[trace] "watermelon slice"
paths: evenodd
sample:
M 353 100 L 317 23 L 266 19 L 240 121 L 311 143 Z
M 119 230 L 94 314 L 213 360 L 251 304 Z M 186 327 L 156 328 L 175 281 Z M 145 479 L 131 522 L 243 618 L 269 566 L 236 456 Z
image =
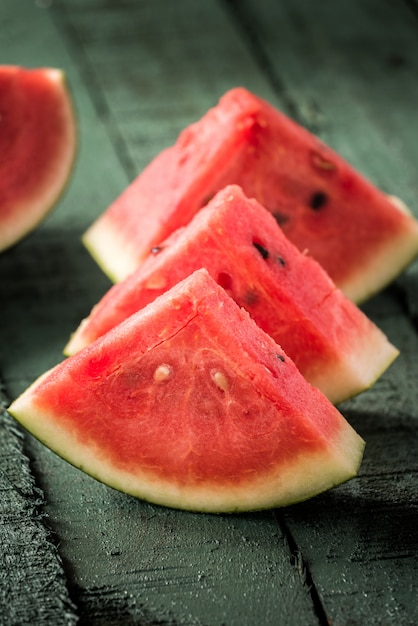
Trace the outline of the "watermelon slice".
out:
M 85 244 L 105 272 L 117 283 L 136 269 L 152 248 L 179 227 L 186 224 L 214 193 L 228 184 L 239 184 L 248 197 L 254 197 L 274 215 L 286 234 L 300 250 L 306 251 L 322 265 L 337 285 L 354 301 L 360 302 L 390 282 L 418 254 L 418 224 L 402 205 L 378 190 L 322 142 L 267 103 L 242 88 L 235 88 L 225 94 L 218 104 L 201 119 L 183 131 L 175 144 L 159 154 L 133 182 L 90 227 L 83 238 Z
M 104 483 L 142 499 L 177 508 L 214 512 L 252 510 L 285 505 L 308 498 L 356 475 L 365 443 L 332 404 L 316 389 L 310 386 L 278 345 L 217 284 L 205 269 L 194 273 L 82 351 L 64 361 L 38 379 L 9 408 L 10 413 L 32 433 L 58 454 Z
M 76 153 L 76 129 L 75 114 L 63 72 L 59 69 L 47 68 L 29 69 L 16 66 L 0 66 L 0 251 L 12 246 L 37 226 L 55 205 L 69 180 Z
M 126 279 L 111 288 L 73 335 L 65 349 L 65 354 L 74 354 L 200 267 L 205 267 L 214 278 L 288 354 L 308 381 L 319 388 L 332 402 L 337 403 L 370 387 L 399 353 L 379 329 L 338 289 L 318 263 L 302 253 L 286 238 L 274 219 L 257 201 L 248 199 L 238 186 L 227 186 L 183 228 L 176 231 L 164 242 Z

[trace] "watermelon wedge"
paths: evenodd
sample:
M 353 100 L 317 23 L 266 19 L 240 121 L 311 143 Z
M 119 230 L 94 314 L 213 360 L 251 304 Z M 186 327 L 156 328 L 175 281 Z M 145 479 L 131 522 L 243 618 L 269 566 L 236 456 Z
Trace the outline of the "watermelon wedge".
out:
M 106 484 L 140 498 L 171 507 L 212 512 L 240 511 L 282 506 L 308 498 L 355 476 L 362 458 L 364 442 L 323 394 L 308 384 L 287 355 L 217 284 L 205 269 L 197 271 L 76 355 L 70 357 L 42 376 L 10 405 L 9 411 L 27 429 L 62 457 Z
M 197 269 L 204 267 L 240 306 L 245 308 L 261 328 L 280 344 L 309 382 L 320 389 L 332 402 L 337 403 L 370 387 L 399 353 L 384 335 L 334 284 L 318 263 L 300 252 L 285 236 L 272 215 L 255 200 L 248 199 L 239 187 L 230 185 L 221 190 L 209 204 L 198 212 L 188 225 L 176 231 L 166 240 L 125 280 L 113 286 L 72 336 L 65 349 L 66 355 L 77 352 Z
M 225 94 L 216 106 L 201 119 L 184 130 L 175 144 L 159 154 L 131 184 L 90 227 L 83 238 L 85 244 L 105 272 L 117 283 L 133 272 L 154 247 L 180 226 L 187 224 L 196 212 L 219 190 L 228 184 L 236 184 L 242 187 L 247 196 L 254 197 L 273 214 L 291 241 L 318 261 L 349 298 L 359 302 L 381 289 L 418 255 L 418 223 L 401 203 L 382 193 L 321 141 L 278 111 L 271 105 L 242 88 L 235 88 Z
M 0 67 L 0 252 L 16 243 L 36 227 L 54 207 L 63 192 L 70 177 L 76 153 L 77 138 L 75 113 L 64 74 L 61 70 L 52 68 L 29 69 L 16 66 L 4 66 Z

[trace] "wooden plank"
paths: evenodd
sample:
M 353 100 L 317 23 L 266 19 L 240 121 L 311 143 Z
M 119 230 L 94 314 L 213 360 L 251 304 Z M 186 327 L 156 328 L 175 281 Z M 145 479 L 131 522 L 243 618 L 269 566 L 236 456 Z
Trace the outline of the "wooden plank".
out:
M 22 435 L 6 412 L 7 400 L 0 386 L 0 585 L 0 605 L 1 625 L 8 626 L 30 624 L 54 624 L 58 626 L 71 626 L 77 623 L 75 608 L 69 596 L 61 561 L 50 535 L 44 524 L 40 511 L 43 504 L 42 494 L 37 488 L 29 466 L 29 460 L 24 451 Z
M 275 94 L 266 78 L 259 72 L 257 64 L 219 2 L 200 3 L 199 7 L 191 0 L 173 3 L 168 0 L 159 0 L 151 4 L 132 1 L 110 4 L 95 0 L 65 2 L 55 7 L 54 14 L 79 66 L 85 69 L 91 84 L 95 86 L 95 98 L 100 100 L 101 114 L 107 122 L 111 121 L 119 134 L 120 144 L 126 152 L 132 178 L 162 149 L 173 143 L 180 131 L 187 125 L 204 114 L 224 92 L 236 85 L 243 85 L 267 98 L 275 100 Z
M 28 436 L 25 443 L 36 479 L 47 500 L 43 509 L 54 532 L 67 577 L 69 591 L 76 604 L 81 624 L 229 624 L 253 624 L 262 619 L 263 624 L 317 624 L 317 619 L 307 585 L 291 562 L 289 546 L 272 512 L 241 516 L 194 515 L 152 506 L 113 492 L 62 461 Z M 97 36 L 113 30 L 109 3 L 62 2 L 47 10 L 42 3 L 19 6 L 11 1 L 2 4 L 4 28 L 0 41 L 3 62 L 31 65 L 58 65 L 67 70 L 79 114 L 81 143 L 78 163 L 70 188 L 54 214 L 33 235 L 0 258 L 0 280 L 2 296 L 0 334 L 1 368 L 10 397 L 16 397 L 33 379 L 62 358 L 61 351 L 70 333 L 109 285 L 80 244 L 79 235 L 125 185 L 131 173 L 127 153 L 138 168 L 144 157 L 159 149 L 164 136 L 169 143 L 168 128 L 158 132 L 161 117 L 157 117 L 146 143 L 135 144 L 135 106 L 129 124 L 123 125 L 127 81 L 126 68 L 136 62 L 139 77 L 147 75 L 149 58 L 140 45 L 132 58 L 132 40 L 117 34 L 119 60 L 113 64 L 113 85 L 99 83 L 106 76 L 104 67 L 98 65 L 101 55 L 114 58 L 107 37 L 97 44 L 97 60 L 93 56 L 88 42 L 81 38 L 81 26 Z M 185 76 L 184 88 L 177 93 L 176 111 L 189 105 L 196 114 L 208 106 L 234 77 L 247 75 L 249 84 L 264 83 L 244 47 L 217 3 L 205 8 L 205 20 L 217 21 L 213 42 L 215 53 L 206 92 L 202 97 L 199 64 L 187 47 L 199 50 L 198 38 L 206 36 L 206 22 L 201 20 L 201 7 L 185 1 L 183 11 L 172 11 L 170 22 L 164 25 L 164 34 L 170 33 L 166 45 L 161 34 L 155 54 L 169 58 L 169 46 L 179 34 L 177 56 Z M 157 1 L 148 5 L 146 29 L 162 29 L 161 13 L 170 4 Z M 222 41 L 230 39 L 240 46 L 240 52 L 227 68 L 222 68 Z M 124 3 L 120 9 L 119 28 L 128 33 L 136 12 L 135 6 Z M 147 96 L 147 116 L 160 101 L 158 91 Z M 132 102 L 144 98 L 140 84 L 130 96 Z M 183 31 L 185 15 L 191 24 Z
M 361 477 L 345 486 L 279 514 L 298 563 L 305 568 L 324 619 L 334 624 L 414 624 L 418 623 L 417 576 L 418 467 L 417 462 L 418 425 L 416 371 L 417 264 L 413 264 L 396 285 L 363 306 L 366 313 L 376 321 L 401 350 L 401 356 L 373 389 L 342 405 L 342 410 L 367 443 Z M 416 128 L 418 51 L 417 22 L 405 6 L 371 0 L 360 3 L 311 3 L 301 0 L 278 3 L 262 0 L 229 3 L 246 35 L 252 41 L 289 109 L 300 121 L 318 133 L 384 190 L 402 196 L 418 216 L 418 193 L 415 165 L 417 158 Z
M 338 15 L 328 2 L 312 17 L 308 4 L 243 3 L 245 22 L 269 47 L 257 54 L 235 28 L 218 4 L 174 3 L 108 3 L 97 0 L 62 2 L 47 10 L 31 3 L 17 9 L 11 2 L 2 5 L 5 28 L 0 39 L 3 62 L 37 64 L 58 63 L 68 69 L 80 113 L 82 143 L 75 177 L 62 205 L 35 235 L 0 259 L 2 302 L 0 331 L 1 367 L 10 393 L 15 396 L 36 376 L 61 358 L 61 349 L 69 333 L 109 285 L 79 243 L 79 234 L 153 154 L 172 141 L 181 127 L 205 111 L 227 87 L 241 83 L 293 112 L 364 169 L 393 190 L 405 188 L 408 202 L 416 197 L 410 160 L 413 141 L 405 139 L 411 116 L 397 116 L 395 131 L 380 98 L 391 91 L 392 83 L 414 91 L 407 83 L 414 65 L 409 23 L 402 18 L 391 36 L 409 52 L 406 61 L 389 65 L 394 70 L 380 91 L 371 81 L 373 62 L 368 59 L 366 75 L 359 80 L 354 71 L 359 59 L 355 46 L 337 38 Z M 402 349 L 402 357 L 372 390 L 344 406 L 345 413 L 369 442 L 361 478 L 347 485 L 285 512 L 216 517 L 185 514 L 148 505 L 117 494 L 69 467 L 30 438 L 28 444 L 36 475 L 48 499 L 45 509 L 60 546 L 71 589 L 85 624 L 128 623 L 253 624 L 326 623 L 328 616 L 336 623 L 417 623 L 414 606 L 416 559 L 416 463 L 411 463 L 416 449 L 415 332 L 399 304 L 396 290 L 388 290 L 365 307 Z M 369 30 L 377 37 L 369 9 L 361 34 L 364 43 Z M 385 146 L 402 131 L 400 144 L 388 154 Z M 368 83 L 372 84 L 376 95 L 368 101 Z M 264 74 L 259 71 L 255 58 L 264 64 Z M 254 19 L 266 9 L 264 21 Z M 280 59 L 280 76 L 273 75 Z M 350 27 L 345 15 L 341 29 Z M 54 28 L 59 27 L 66 48 Z

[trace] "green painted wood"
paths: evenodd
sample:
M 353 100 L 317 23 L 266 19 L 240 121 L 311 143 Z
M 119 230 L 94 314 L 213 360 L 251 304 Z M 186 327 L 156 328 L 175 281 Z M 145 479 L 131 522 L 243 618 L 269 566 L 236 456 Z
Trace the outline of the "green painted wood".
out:
M 118 3 L 106 3 L 101 0 L 73 1 L 59 2 L 54 9 L 54 16 L 79 67 L 83 68 L 94 91 L 93 97 L 99 102 L 102 117 L 115 128 L 119 138 L 119 147 L 123 152 L 132 178 L 162 149 L 173 143 L 183 127 L 202 116 L 210 106 L 214 105 L 222 94 L 233 86 L 243 85 L 269 99 L 275 99 L 275 93 L 265 76 L 259 70 L 258 65 L 221 2 L 199 3 L 187 0 L 175 3 L 165 0 L 150 3 L 128 0 Z
M 22 434 L 6 411 L 7 399 L 0 386 L 0 597 L 0 623 L 4 626 L 18 626 L 22 624 L 54 624 L 58 626 L 75 626 L 77 619 L 74 606 L 69 596 L 62 564 L 55 545 L 45 525 L 42 516 L 43 497 L 41 491 L 37 488 L 30 469 L 29 460 L 24 451 Z
M 267 98 L 317 132 L 384 188 L 402 195 L 415 211 L 418 205 L 414 168 L 417 157 L 413 129 L 416 94 L 416 19 L 403 5 L 384 2 L 343 3 L 337 8 L 331 3 L 249 1 L 200 3 L 190 1 L 141 3 L 134 0 L 112 3 L 101 0 L 62 0 L 58 3 L 17 3 L 7 0 L 0 4 L 0 47 L 2 62 L 65 67 L 72 87 L 80 121 L 80 151 L 76 170 L 64 200 L 40 229 L 23 243 L 0 257 L 0 368 L 9 396 L 14 397 L 38 375 L 62 358 L 61 351 L 69 334 L 110 285 L 80 244 L 80 234 L 154 154 L 173 141 L 183 126 L 202 115 L 227 88 L 240 83 Z M 26 448 L 37 483 L 46 498 L 43 508 L 58 545 L 70 593 L 83 624 L 285 624 L 417 624 L 416 607 L 417 445 L 416 332 L 413 313 L 418 291 L 414 267 L 394 286 L 365 305 L 365 310 L 401 349 L 401 357 L 371 390 L 341 407 L 368 444 L 360 478 L 302 505 L 281 511 L 239 516 L 207 516 L 172 511 L 127 498 L 86 477 L 27 436 Z

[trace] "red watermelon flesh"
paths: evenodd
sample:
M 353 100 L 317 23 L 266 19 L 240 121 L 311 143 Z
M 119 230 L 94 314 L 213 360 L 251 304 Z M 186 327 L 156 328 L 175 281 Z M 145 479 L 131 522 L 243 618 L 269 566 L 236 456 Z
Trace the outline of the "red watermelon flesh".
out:
M 274 215 L 286 234 L 301 251 L 306 251 L 320 263 L 339 287 L 353 300 L 360 301 L 379 290 L 397 275 L 418 254 L 418 223 L 400 204 L 380 191 L 321 141 L 266 102 L 241 87 L 226 93 L 215 107 L 209 110 L 204 117 L 184 130 L 175 144 L 158 155 L 148 166 L 93 224 L 84 236 L 84 242 L 104 270 L 116 281 L 123 279 L 138 267 L 153 246 L 157 245 L 177 228 L 188 223 L 195 213 L 219 190 L 228 184 L 239 184 L 248 197 L 254 197 Z
M 85 349 L 64 361 L 38 379 L 8 409 L 28 430 L 65 459 L 110 486 L 158 504 L 201 511 L 237 511 L 281 506 L 307 498 L 353 477 L 360 464 L 364 443 L 334 406 L 316 389 L 310 386 L 278 345 L 215 283 L 205 269 L 193 274 Z
M 130 277 L 112 287 L 75 332 L 66 347 L 65 354 L 72 354 L 87 345 L 197 269 L 204 267 L 238 304 L 246 309 L 261 328 L 280 344 L 309 382 L 317 387 L 332 401 L 337 403 L 370 387 L 399 353 L 379 329 L 338 289 L 318 263 L 302 253 L 287 239 L 274 219 L 256 200 L 248 199 L 238 186 L 227 186 L 184 227 L 176 231 L 151 254 Z
M 29 69 L 17 66 L 0 66 L 0 250 L 4 250 L 17 242 L 38 225 L 55 205 L 69 180 L 76 153 L 76 127 L 75 114 L 63 71 L 53 68 Z

